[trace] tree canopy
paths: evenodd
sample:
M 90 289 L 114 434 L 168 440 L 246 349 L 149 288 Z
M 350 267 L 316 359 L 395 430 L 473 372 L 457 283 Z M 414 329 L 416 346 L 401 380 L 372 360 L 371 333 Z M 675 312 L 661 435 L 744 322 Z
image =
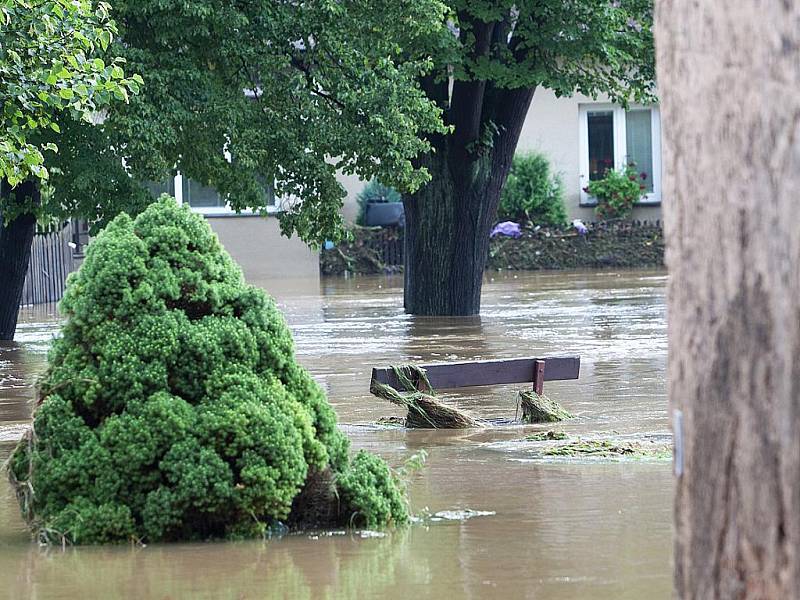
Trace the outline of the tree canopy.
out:
M 72 212 L 93 214 L 99 198 L 109 198 L 113 204 L 102 208 L 112 216 L 121 207 L 119 198 L 138 207 L 146 194 L 138 182 L 163 180 L 178 170 L 184 175 L 216 187 L 235 209 L 264 207 L 266 200 L 263 181 L 272 183 L 278 197 L 303 199 L 282 215 L 284 229 L 312 242 L 338 236 L 343 191 L 336 178 L 337 170 L 413 190 L 426 181 L 426 173 L 412 165 L 414 157 L 430 148 L 424 134 L 444 130 L 438 111 L 415 82 L 432 64 L 424 55 L 409 57 L 405 50 L 443 29 L 445 6 L 432 0 L 335 1 L 230 3 L 217 0 L 122 0 L 113 7 L 121 31 L 114 50 L 145 78 L 141 93 L 122 110 L 114 110 L 99 127 L 68 124 L 72 141 L 68 151 L 49 157 L 59 174 L 53 178 L 56 202 Z
M 44 151 L 57 152 L 57 146 L 51 142 L 37 143 L 37 133 L 43 128 L 49 128 L 53 134 L 61 133 L 57 120 L 62 112 L 74 119 L 90 121 L 98 110 L 116 100 L 127 101 L 130 92 L 137 93 L 142 80 L 137 74 L 128 79 L 122 67 L 124 60 L 118 57 L 105 61 L 99 56 L 105 54 L 115 37 L 116 27 L 109 15 L 109 5 L 103 2 L 95 4 L 88 0 L 0 0 L 0 115 L 2 131 L 0 135 L 0 176 L 13 186 L 28 178 L 47 179 L 48 172 L 43 155 Z
M 651 0 L 530 0 L 519 2 L 500 0 L 375 0 L 316 0 L 300 3 L 278 2 L 233 3 L 216 0 L 121 0 L 113 6 L 120 30 L 112 49 L 146 80 L 141 94 L 98 126 L 60 122 L 62 129 L 69 129 L 70 147 L 46 159 L 54 165 L 54 209 L 83 214 L 101 222 L 125 207 L 136 213 L 150 197 L 140 182 L 164 180 L 176 171 L 220 190 L 234 209 L 263 208 L 267 201 L 263 181 L 271 182 L 278 197 L 303 199 L 281 214 L 283 229 L 312 243 L 340 237 L 340 209 L 344 191 L 335 177 L 338 171 L 380 181 L 408 193 L 416 191 L 432 176 L 423 157 L 433 150 L 441 156 L 445 139 L 468 171 L 499 148 L 516 125 L 536 87 L 552 89 L 557 95 L 606 93 L 616 100 L 645 99 L 651 95 L 653 78 L 652 7 Z

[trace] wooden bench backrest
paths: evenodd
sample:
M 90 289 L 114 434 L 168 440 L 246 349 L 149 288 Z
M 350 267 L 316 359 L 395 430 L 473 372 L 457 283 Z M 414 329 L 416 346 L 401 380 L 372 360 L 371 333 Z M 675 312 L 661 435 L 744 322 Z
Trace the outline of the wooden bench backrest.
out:
M 578 379 L 580 369 L 580 357 L 529 357 L 525 358 L 449 363 L 439 363 L 419 366 L 426 371 L 427 376 L 434 389 L 442 389 L 489 385 L 523 383 L 530 382 L 541 390 L 542 381 Z M 372 368 L 372 380 L 400 389 L 400 385 L 391 367 L 387 368 Z M 537 376 L 543 366 L 543 378 Z

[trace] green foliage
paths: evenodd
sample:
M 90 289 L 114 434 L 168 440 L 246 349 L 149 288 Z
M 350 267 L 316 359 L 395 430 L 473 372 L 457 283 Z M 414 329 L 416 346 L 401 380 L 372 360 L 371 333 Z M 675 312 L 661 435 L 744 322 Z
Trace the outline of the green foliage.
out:
M 275 194 L 283 199 L 300 198 L 302 203 L 285 202 L 281 228 L 313 243 L 342 237 L 340 208 L 345 194 L 336 173 L 356 174 L 366 181 L 375 177 L 397 189 L 417 189 L 429 176 L 411 163 L 415 156 L 429 148 L 427 134 L 446 131 L 436 106 L 427 100 L 416 79 L 431 66 L 428 57 L 405 51 L 418 41 L 444 32 L 445 8 L 438 0 L 315 0 L 300 3 L 270 2 L 221 3 L 214 0 L 126 0 L 114 3 L 114 16 L 121 30 L 113 49 L 127 60 L 129 67 L 146 76 L 142 92 L 122 110 L 114 110 L 99 127 L 77 126 L 76 141 L 67 154 L 48 156 L 59 173 L 53 177 L 57 203 L 94 218 L 105 219 L 129 203 L 133 213 L 141 208 L 143 181 L 162 181 L 179 170 L 186 176 L 217 188 L 234 209 L 263 208 L 267 202 L 262 181 L 273 182 Z
M 351 514 L 350 520 L 353 525 L 375 528 L 387 523 L 405 524 L 409 518 L 399 483 L 384 461 L 379 458 L 361 450 L 353 459 L 351 466 L 337 478 L 337 486 L 340 496 Z
M 117 31 L 110 17 L 108 3 L 85 0 L 0 0 L 0 154 L 0 177 L 6 179 L 13 186 L 28 178 L 47 179 L 48 174 L 43 153 L 57 151 L 54 142 L 37 140 L 37 133 L 46 127 L 54 136 L 60 133 L 59 115 L 66 114 L 73 119 L 91 122 L 98 110 L 114 101 L 128 102 L 129 93 L 137 93 L 142 80 L 137 74 L 127 79 L 122 67 L 124 60 L 113 55 L 104 59 Z
M 518 222 L 529 221 L 538 225 L 559 227 L 567 222 L 567 216 L 563 198 L 563 184 L 560 176 L 551 173 L 550 163 L 545 155 L 532 152 L 515 155 L 508 178 L 502 192 L 498 213 L 498 220 L 512 220 Z
M 629 218 L 634 206 L 646 193 L 646 188 L 642 181 L 644 174 L 638 174 L 632 163 L 619 170 L 608 169 L 602 179 L 591 181 L 584 191 L 598 199 L 595 211 L 601 219 Z
M 162 180 L 178 169 L 185 175 L 217 188 L 235 209 L 263 208 L 267 200 L 258 177 L 273 181 L 277 197 L 302 199 L 281 215 L 282 229 L 312 243 L 342 238 L 340 209 L 345 192 L 336 179 L 337 170 L 369 180 L 375 178 L 405 193 L 415 190 L 430 177 L 415 158 L 435 147 L 440 154 L 458 157 L 460 186 L 469 186 L 471 177 L 485 176 L 485 169 L 471 168 L 472 162 L 502 146 L 515 126 L 509 120 L 519 102 L 524 102 L 523 89 L 548 88 L 563 97 L 576 91 L 592 96 L 604 93 L 621 102 L 653 97 L 652 0 L 597 2 L 593 0 L 376 0 L 315 0 L 299 3 L 256 2 L 219 4 L 213 0 L 123 0 L 113 6 L 121 34 L 114 39 L 113 52 L 128 60 L 128 67 L 147 76 L 142 92 L 121 110 L 114 110 L 100 127 L 61 125 L 75 141 L 68 151 L 52 156 L 56 193 L 51 207 L 105 221 L 122 209 L 138 212 L 147 194 L 136 181 Z M 445 151 L 450 142 L 460 148 L 455 155 Z M 227 149 L 235 160 L 227 161 L 221 149 Z
M 342 481 L 342 512 L 363 514 L 370 527 L 405 522 L 405 507 L 387 465 L 366 453 L 348 465 L 348 440 L 337 430 L 335 414 L 318 385 L 295 360 L 292 337 L 274 301 L 259 289 L 245 284 L 239 268 L 225 252 L 205 221 L 165 196 L 133 220 L 122 213 L 90 245 L 83 266 L 71 277 L 60 309 L 67 320 L 50 353 L 48 370 L 40 383 L 42 401 L 35 413 L 32 432 L 17 448 L 11 460 L 11 476 L 19 492 L 25 516 L 42 537 L 80 543 L 100 543 L 139 539 L 150 541 L 260 535 L 270 525 L 287 517 L 310 472 L 330 468 Z
M 625 0 L 601 2 L 594 0 L 451 0 L 447 3 L 453 12 L 458 41 L 455 51 L 441 53 L 440 68 L 451 65 L 457 81 L 487 81 L 492 87 L 509 89 L 542 87 L 553 90 L 558 96 L 569 96 L 577 91 L 590 97 L 607 92 L 614 100 L 641 99 L 652 95 L 654 78 L 654 50 L 652 34 L 653 0 Z
M 356 197 L 357 203 L 359 208 L 356 223 L 358 225 L 365 225 L 366 211 L 367 204 L 371 202 L 401 202 L 402 198 L 399 192 L 393 188 L 382 184 L 376 180 L 370 180 L 362 189 Z

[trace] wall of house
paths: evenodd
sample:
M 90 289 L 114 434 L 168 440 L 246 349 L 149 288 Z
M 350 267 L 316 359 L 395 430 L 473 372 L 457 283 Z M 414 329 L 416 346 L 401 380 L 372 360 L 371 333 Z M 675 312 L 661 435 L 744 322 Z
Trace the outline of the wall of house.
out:
M 343 203 L 342 214 L 345 221 L 349 223 L 355 223 L 358 213 L 358 207 L 356 197 L 362 190 L 366 183 L 355 175 L 345 175 L 340 173 L 337 178 L 344 188 L 347 194 Z
M 579 218 L 589 221 L 594 221 L 594 208 L 580 206 L 580 189 L 587 184 L 581 181 L 579 159 L 579 108 L 581 104 L 595 102 L 591 98 L 578 94 L 570 98 L 557 98 L 554 93 L 548 90 L 538 90 L 535 95 L 521 134 L 517 152 L 530 151 L 538 151 L 544 153 L 551 161 L 554 171 L 560 173 L 563 179 L 565 192 L 565 201 L 570 219 Z M 365 184 L 354 176 L 340 176 L 339 180 L 348 192 L 344 202 L 343 213 L 346 221 L 354 223 L 357 212 L 356 196 Z M 661 205 L 636 206 L 632 215 L 632 219 L 653 221 L 661 219 Z M 599 97 L 596 102 L 608 102 L 607 98 Z
M 564 181 L 565 201 L 570 218 L 579 218 L 589 221 L 595 220 L 593 207 L 580 207 L 580 190 L 587 184 L 580 178 L 579 151 L 579 104 L 594 102 L 591 98 L 578 94 L 570 98 L 557 98 L 554 93 L 548 90 L 538 90 L 535 94 L 520 137 L 517 152 L 528 151 L 538 151 L 544 153 L 551 161 L 554 171 L 560 173 Z M 661 220 L 661 206 L 636 206 L 632 218 L 637 220 Z M 599 97 L 597 102 L 608 102 L 607 98 Z
M 254 284 L 263 284 L 269 289 L 269 282 L 277 280 L 300 280 L 310 282 L 311 287 L 318 286 L 319 276 L 319 263 L 318 254 L 310 250 L 307 245 L 296 237 L 289 239 L 281 236 L 277 218 L 254 216 L 208 216 L 207 220 L 225 248 L 241 266 L 248 281 Z

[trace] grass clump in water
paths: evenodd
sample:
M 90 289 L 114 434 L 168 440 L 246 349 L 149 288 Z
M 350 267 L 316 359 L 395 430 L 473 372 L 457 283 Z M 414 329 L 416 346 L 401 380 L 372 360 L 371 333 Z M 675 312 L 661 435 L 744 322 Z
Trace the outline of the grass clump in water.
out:
M 518 401 L 522 414 L 522 422 L 528 424 L 555 422 L 566 420 L 574 417 L 574 415 L 566 410 L 557 402 L 544 395 L 540 395 L 533 391 L 519 391 Z
M 436 396 L 424 370 L 415 365 L 393 366 L 392 368 L 403 390 L 399 391 L 392 387 L 373 380 L 370 387 L 370 392 L 375 396 L 407 409 L 407 415 L 405 419 L 405 426 L 409 428 L 436 429 L 452 429 L 479 428 L 485 425 L 460 409 L 443 404 Z M 419 388 L 426 390 L 422 392 Z
M 358 521 L 376 527 L 407 522 L 408 516 L 397 482 L 385 462 L 365 452 L 349 459 L 349 442 L 337 428 L 335 415 L 322 390 L 295 360 L 292 336 L 273 300 L 260 289 L 246 284 L 240 271 L 202 217 L 164 197 L 134 219 L 121 214 L 91 243 L 81 269 L 70 278 L 60 309 L 66 320 L 59 338 L 54 342 L 40 389 L 32 427 L 11 456 L 9 474 L 26 520 L 42 541 L 85 544 L 134 541 L 161 541 L 260 536 L 278 522 L 329 527 Z
M 550 430 L 545 432 L 537 432 L 529 435 L 525 437 L 525 441 L 541 441 L 564 440 L 568 439 L 568 435 L 561 431 L 554 431 Z
M 666 444 L 640 442 L 636 441 L 585 440 L 577 440 L 547 448 L 542 452 L 543 456 L 580 457 L 621 457 L 647 459 L 669 459 L 672 455 L 670 446 Z

